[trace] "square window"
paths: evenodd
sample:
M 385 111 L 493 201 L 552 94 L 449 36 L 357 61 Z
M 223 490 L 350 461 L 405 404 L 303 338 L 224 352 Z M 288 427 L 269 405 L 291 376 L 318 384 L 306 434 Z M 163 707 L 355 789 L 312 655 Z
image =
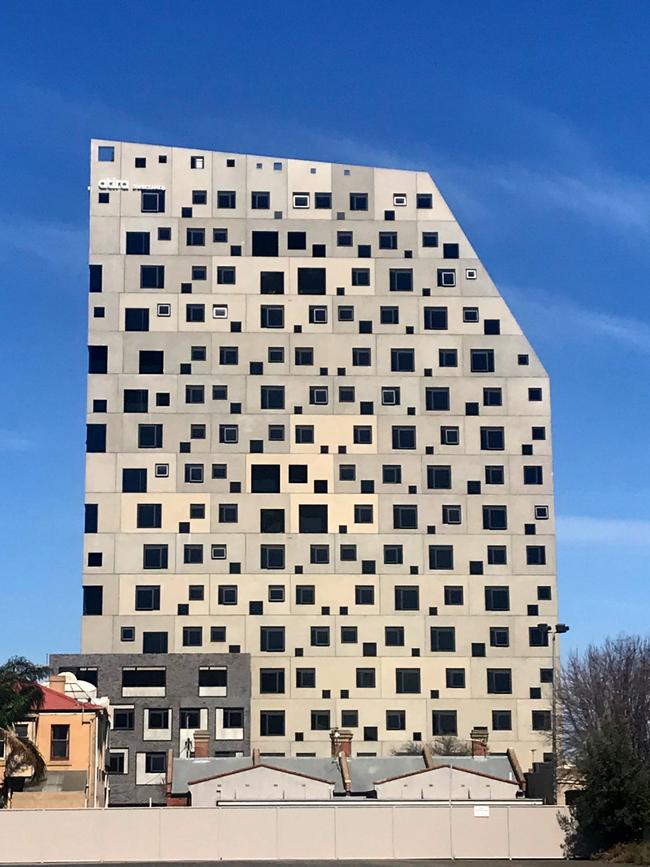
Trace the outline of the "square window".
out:
M 404 291 L 413 291 L 413 273 L 412 269 L 389 269 L 389 291 L 395 292 Z

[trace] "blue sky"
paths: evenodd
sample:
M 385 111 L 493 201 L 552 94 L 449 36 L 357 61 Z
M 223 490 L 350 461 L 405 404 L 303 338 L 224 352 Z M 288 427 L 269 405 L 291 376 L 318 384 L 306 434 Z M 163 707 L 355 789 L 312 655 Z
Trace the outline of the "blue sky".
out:
M 97 137 L 429 170 L 552 374 L 561 616 L 572 627 L 563 647 L 578 648 L 611 634 L 647 630 L 650 535 L 650 292 L 650 116 L 648 106 L 650 4 L 643 2 L 438 2 L 299 2 L 193 3 L 141 2 L 7 4 L 3 10 L 0 166 L 1 367 L 0 392 L 0 510 L 0 659 L 16 652 L 42 660 L 48 651 L 75 651 L 79 640 L 84 425 L 88 140 Z

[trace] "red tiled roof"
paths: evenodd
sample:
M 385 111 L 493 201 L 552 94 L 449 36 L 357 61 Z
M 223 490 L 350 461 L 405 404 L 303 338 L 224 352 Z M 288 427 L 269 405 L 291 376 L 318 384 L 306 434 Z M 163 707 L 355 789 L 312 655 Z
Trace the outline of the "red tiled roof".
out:
M 93 711 L 102 710 L 104 709 L 91 703 L 82 703 L 71 697 L 42 684 L 39 685 L 43 695 L 43 700 L 38 712 L 49 712 L 62 711 L 71 712 L 75 711 L 79 712 L 84 710 Z

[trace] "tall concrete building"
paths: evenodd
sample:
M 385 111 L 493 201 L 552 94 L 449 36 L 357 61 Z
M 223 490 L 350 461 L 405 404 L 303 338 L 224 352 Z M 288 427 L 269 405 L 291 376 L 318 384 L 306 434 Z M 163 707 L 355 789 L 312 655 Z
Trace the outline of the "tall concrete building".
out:
M 334 725 L 353 730 L 353 754 L 387 754 L 405 742 L 487 727 L 492 748 L 516 747 L 524 764 L 547 749 L 553 660 L 544 623 L 555 623 L 556 606 L 549 383 L 546 372 L 428 173 L 107 141 L 91 142 L 88 414 L 83 649 L 85 654 L 251 654 L 250 742 L 269 755 L 327 755 Z

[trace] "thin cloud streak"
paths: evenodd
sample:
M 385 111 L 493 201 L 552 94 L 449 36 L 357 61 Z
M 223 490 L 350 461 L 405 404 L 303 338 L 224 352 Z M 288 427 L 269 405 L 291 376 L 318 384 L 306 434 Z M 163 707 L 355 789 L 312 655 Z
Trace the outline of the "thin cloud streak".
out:
M 502 167 L 494 166 L 490 175 L 495 186 L 511 194 L 565 211 L 570 212 L 591 222 L 613 224 L 624 230 L 650 231 L 650 184 L 641 179 L 598 170 L 591 171 L 583 175 L 530 170 L 516 165 Z
M 8 429 L 0 428 L 0 452 L 25 452 L 30 451 L 35 448 L 35 442 L 22 434 Z
M 650 520 L 638 519 L 616 519 L 566 515 L 557 517 L 557 533 L 560 543 L 569 543 L 603 545 L 623 544 L 641 547 L 650 547 Z
M 521 318 L 530 321 L 530 331 L 541 330 L 547 335 L 563 336 L 570 332 L 573 341 L 589 339 L 605 339 L 615 341 L 644 354 L 650 354 L 650 323 L 645 321 L 588 308 L 565 301 L 563 297 L 538 291 L 506 288 L 505 295 L 512 303 L 514 308 L 522 314 Z
M 58 271 L 78 273 L 85 268 L 83 264 L 87 257 L 87 233 L 84 227 L 60 222 L 51 222 L 28 219 L 9 218 L 0 216 L 0 259 L 14 259 L 16 253 L 26 254 L 41 260 Z

